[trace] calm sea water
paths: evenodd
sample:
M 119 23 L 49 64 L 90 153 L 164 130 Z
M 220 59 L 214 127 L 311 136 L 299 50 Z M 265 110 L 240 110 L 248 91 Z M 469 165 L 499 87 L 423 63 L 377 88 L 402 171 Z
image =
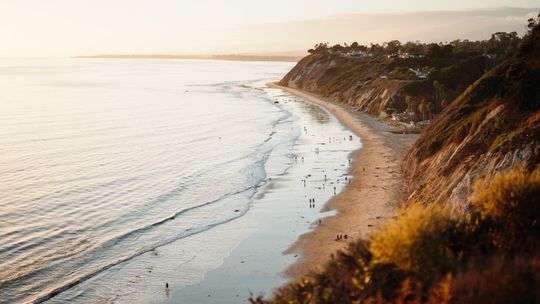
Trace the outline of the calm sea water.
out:
M 255 89 L 248 84 L 267 79 L 278 79 L 292 67 L 291 63 L 258 62 L 143 60 L 19 59 L 0 59 L 0 302 L 44 301 L 108 270 L 172 242 L 185 239 L 246 214 L 258 188 L 265 184 L 268 173 L 265 166 L 270 154 L 278 148 L 283 151 L 294 144 L 301 132 L 276 133 L 276 128 L 292 129 L 291 113 L 271 99 L 263 90 Z M 274 166 L 275 173 L 287 168 Z

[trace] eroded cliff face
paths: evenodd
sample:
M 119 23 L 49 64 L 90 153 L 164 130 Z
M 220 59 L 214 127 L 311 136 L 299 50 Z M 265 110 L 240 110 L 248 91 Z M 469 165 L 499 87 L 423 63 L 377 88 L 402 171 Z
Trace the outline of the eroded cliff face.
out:
M 472 194 L 472 185 L 481 177 L 493 176 L 498 172 L 517 165 L 532 168 L 537 165 L 540 157 L 540 41 L 540 34 L 536 28 L 522 43 L 516 54 L 503 61 L 499 60 L 497 66 L 486 73 L 486 66 L 497 63 L 486 63 L 485 58 L 479 57 L 456 63 L 452 67 L 453 73 L 445 74 L 449 84 L 454 84 L 454 91 L 460 93 L 448 106 L 444 107 L 433 123 L 425 129 L 421 137 L 412 147 L 402 163 L 409 187 L 408 201 L 421 201 L 426 204 L 433 203 L 449 204 L 456 213 L 463 213 L 467 211 L 469 199 Z M 376 116 L 392 111 L 402 112 L 407 109 L 406 96 L 431 100 L 435 98 L 433 79 L 417 80 L 403 80 L 389 79 L 385 75 L 397 66 L 407 66 L 435 63 L 431 62 L 411 62 L 382 58 L 366 58 L 362 59 L 324 54 L 315 54 L 304 58 L 281 80 L 280 85 L 296 88 L 351 105 L 359 111 L 364 111 Z M 467 89 L 459 89 L 460 85 Z
M 280 81 L 281 85 L 304 90 L 330 99 L 334 101 L 348 104 L 360 111 L 366 112 L 376 116 L 391 109 L 401 112 L 406 110 L 405 96 L 415 89 L 417 81 L 405 80 L 394 80 L 383 78 L 387 71 L 388 59 L 362 59 L 323 55 L 312 55 L 304 58 Z
M 403 163 L 403 168 L 408 179 L 411 191 L 410 201 L 421 201 L 426 204 L 433 203 L 441 203 L 449 205 L 457 214 L 467 212 L 469 199 L 473 193 L 472 184 L 480 178 L 492 176 L 503 170 L 516 166 L 522 166 L 530 170 L 538 165 L 540 157 L 540 35 L 538 28 L 524 40 L 517 54 L 487 73 L 467 89 L 464 93 L 454 100 L 425 131 L 408 153 Z

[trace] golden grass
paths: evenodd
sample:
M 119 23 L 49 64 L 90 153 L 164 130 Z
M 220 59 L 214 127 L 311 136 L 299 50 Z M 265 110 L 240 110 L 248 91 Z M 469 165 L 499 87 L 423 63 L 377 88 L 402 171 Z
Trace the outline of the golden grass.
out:
M 540 168 L 529 173 L 522 169 L 515 169 L 498 175 L 490 180 L 483 180 L 476 183 L 473 189 L 476 193 L 472 201 L 472 205 L 480 214 L 483 221 L 489 221 L 492 226 L 490 230 L 491 237 L 495 245 L 508 250 L 513 249 L 520 249 L 519 247 L 531 245 L 531 242 L 540 243 Z
M 400 212 L 397 218 L 389 223 L 386 227 L 373 235 L 369 248 L 373 256 L 372 262 L 382 264 L 393 264 L 402 270 L 409 271 L 432 277 L 436 274 L 449 270 L 451 264 L 454 258 L 453 253 L 449 249 L 451 245 L 447 236 L 455 226 L 456 221 L 452 219 L 448 210 L 438 205 L 433 205 L 425 207 L 420 204 L 414 204 Z

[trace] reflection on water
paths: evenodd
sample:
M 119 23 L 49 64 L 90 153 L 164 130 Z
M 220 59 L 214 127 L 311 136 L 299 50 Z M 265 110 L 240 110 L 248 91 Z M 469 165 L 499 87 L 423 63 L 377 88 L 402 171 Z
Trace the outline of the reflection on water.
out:
M 289 69 L 290 63 L 261 63 L 208 61 L 144 60 L 17 59 L 0 61 L 0 227 L 0 283 L 3 301 L 45 300 L 52 294 L 65 291 L 116 265 L 122 264 L 173 241 L 192 236 L 243 215 L 257 190 L 266 177 L 265 164 L 271 151 L 280 145 L 291 145 L 295 134 L 275 134 L 275 127 L 291 116 L 288 112 L 274 105 L 260 93 L 254 94 L 237 84 L 257 79 L 277 77 Z
M 305 107 L 307 111 L 313 118 L 313 120 L 321 124 L 327 123 L 329 120 L 329 115 L 326 111 L 322 111 L 320 107 L 320 106 L 311 103 L 307 103 L 306 102 Z M 299 98 L 295 98 L 296 101 Z

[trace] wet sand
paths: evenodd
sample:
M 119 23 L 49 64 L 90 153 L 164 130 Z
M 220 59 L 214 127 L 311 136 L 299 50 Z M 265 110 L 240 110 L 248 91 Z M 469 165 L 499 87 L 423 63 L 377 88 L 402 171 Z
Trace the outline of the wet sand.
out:
M 278 88 L 289 93 L 324 107 L 361 138 L 363 147 L 354 153 L 350 174 L 354 177 L 346 189 L 330 200 L 322 210 L 336 210 L 338 215 L 324 219 L 316 229 L 301 236 L 285 253 L 290 254 L 300 254 L 302 258 L 287 269 L 286 274 L 293 279 L 296 279 L 322 269 L 329 260 L 331 254 L 346 247 L 347 243 L 358 238 L 365 238 L 374 230 L 380 227 L 394 216 L 397 208 L 404 197 L 405 191 L 405 185 L 401 170 L 401 161 L 409 148 L 418 138 L 418 134 L 401 134 L 400 129 L 378 120 L 364 113 L 357 112 L 353 107 L 345 104 L 336 103 L 306 92 L 269 83 L 269 87 Z M 337 234 L 348 235 L 347 239 L 336 240 Z

